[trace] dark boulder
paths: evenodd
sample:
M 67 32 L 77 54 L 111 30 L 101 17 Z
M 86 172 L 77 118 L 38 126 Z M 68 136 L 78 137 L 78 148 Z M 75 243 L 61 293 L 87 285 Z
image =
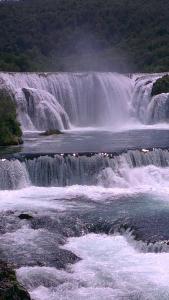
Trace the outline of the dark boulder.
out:
M 17 217 L 22 220 L 29 220 L 33 218 L 31 215 L 24 213 L 21 214 Z
M 163 76 L 162 78 L 160 78 L 157 80 L 156 81 L 153 85 L 151 95 L 153 96 L 164 93 L 169 93 L 169 75 L 167 75 Z

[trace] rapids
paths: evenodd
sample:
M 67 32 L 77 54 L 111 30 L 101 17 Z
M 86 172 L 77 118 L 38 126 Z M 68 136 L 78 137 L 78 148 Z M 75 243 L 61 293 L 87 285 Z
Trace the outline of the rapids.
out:
M 17 273 L 17 279 L 29 292 L 32 300 L 100 300 L 169 300 L 169 274 L 168 270 L 169 254 L 169 174 L 168 113 L 168 94 L 162 94 L 151 98 L 152 84 L 164 74 L 143 74 L 123 75 L 112 73 L 16 73 L 6 73 L 0 72 L 0 88 L 6 88 L 17 105 L 18 118 L 23 128 L 25 144 L 19 148 L 2 148 L 0 154 L 0 259 L 13 265 Z M 43 138 L 37 132 L 53 128 L 63 129 L 64 135 Z

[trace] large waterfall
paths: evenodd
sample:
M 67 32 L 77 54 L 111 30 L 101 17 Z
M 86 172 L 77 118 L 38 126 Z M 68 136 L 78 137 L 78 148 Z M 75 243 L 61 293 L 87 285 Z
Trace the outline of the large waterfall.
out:
M 148 124 L 163 122 L 167 122 L 169 117 L 168 114 L 168 108 L 169 94 L 162 94 L 155 97 L 151 97 L 151 92 L 153 84 L 158 78 L 163 76 L 163 74 L 134 74 L 131 76 L 126 76 L 115 73 L 98 73 L 92 72 L 90 73 L 0 73 L 0 88 L 7 89 L 17 104 L 18 116 L 24 130 L 29 130 L 66 129 L 74 127 L 107 127 L 116 128 L 121 125 L 137 122 Z
M 130 76 L 126 76 L 114 73 L 92 73 L 22 73 L 0 73 L 0 88 L 4 88 L 8 90 L 16 103 L 17 104 L 18 116 L 24 130 L 29 130 L 66 129 L 74 127 L 109 127 L 113 128 L 137 121 L 141 123 L 148 124 L 163 122 L 167 122 L 168 118 L 168 108 L 169 94 L 162 94 L 155 97 L 151 97 L 151 91 L 153 83 L 164 74 L 137 74 Z
M 128 120 L 130 116 L 131 104 L 132 82 L 128 77 L 121 75 L 110 73 L 72 73 L 37 74 L 1 73 L 0 76 L 1 87 L 4 87 L 10 91 L 16 102 L 20 121 L 24 129 L 28 130 L 33 129 L 43 130 L 56 128 L 61 129 L 66 129 L 72 126 L 81 127 L 87 127 L 92 126 L 96 127 L 109 126 L 115 126 Z

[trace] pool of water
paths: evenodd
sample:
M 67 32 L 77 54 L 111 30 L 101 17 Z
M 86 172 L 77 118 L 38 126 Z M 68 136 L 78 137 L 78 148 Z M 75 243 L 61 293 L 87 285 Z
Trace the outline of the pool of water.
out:
M 92 130 L 65 131 L 64 134 L 59 135 L 55 135 L 47 137 L 41 136 L 36 132 L 28 132 L 24 134 L 24 144 L 20 146 L 10 147 L 1 147 L 0 150 L 1 155 L 4 153 L 15 153 L 19 152 L 26 153 L 65 153 L 108 152 L 123 152 L 129 149 L 152 148 L 168 148 L 169 144 L 169 130 L 165 129 L 154 129 L 150 128 L 146 129 L 128 130 L 120 132 L 113 132 L 109 130 Z

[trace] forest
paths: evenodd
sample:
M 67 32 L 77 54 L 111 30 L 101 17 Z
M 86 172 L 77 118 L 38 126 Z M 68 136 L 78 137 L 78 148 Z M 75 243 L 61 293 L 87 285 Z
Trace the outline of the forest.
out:
M 4 0 L 0 2 L 0 70 L 3 71 L 72 71 L 86 71 L 90 70 L 97 71 L 143 72 L 161 72 L 169 70 L 169 23 L 168 19 L 169 5 L 169 0 L 163 0 L 94 0 L 32 0 L 8 1 Z

